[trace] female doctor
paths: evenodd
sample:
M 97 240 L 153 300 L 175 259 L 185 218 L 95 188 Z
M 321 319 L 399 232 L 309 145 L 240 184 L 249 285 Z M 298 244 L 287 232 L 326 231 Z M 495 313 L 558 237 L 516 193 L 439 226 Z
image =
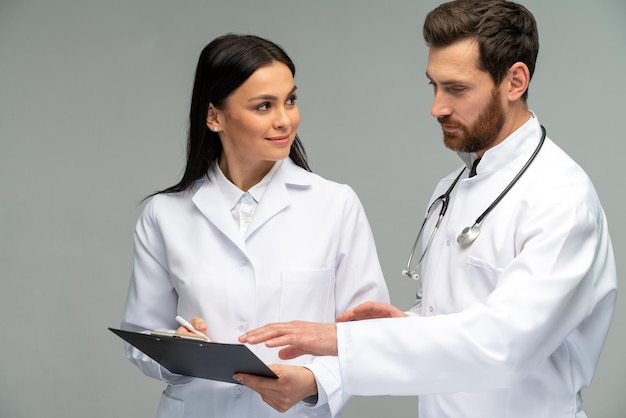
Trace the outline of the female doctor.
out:
M 270 322 L 298 320 L 333 322 L 338 314 L 367 300 L 386 302 L 389 298 L 377 257 L 373 237 L 361 203 L 351 187 L 328 181 L 310 172 L 302 145 L 296 133 L 301 118 L 296 103 L 295 66 L 279 45 L 255 36 L 230 34 L 215 39 L 204 48 L 198 62 L 192 95 L 186 169 L 180 182 L 150 196 L 135 229 L 134 266 L 121 328 L 138 332 L 155 329 L 189 333 L 174 320 L 180 314 L 215 342 L 236 343 L 243 332 Z M 126 345 L 127 356 L 143 373 L 167 383 L 159 404 L 158 417 L 336 417 L 346 401 L 336 357 L 311 357 L 290 361 L 279 360 L 277 350 L 261 346 L 249 346 L 280 378 L 268 380 L 257 393 L 245 386 L 173 374 L 136 349 Z

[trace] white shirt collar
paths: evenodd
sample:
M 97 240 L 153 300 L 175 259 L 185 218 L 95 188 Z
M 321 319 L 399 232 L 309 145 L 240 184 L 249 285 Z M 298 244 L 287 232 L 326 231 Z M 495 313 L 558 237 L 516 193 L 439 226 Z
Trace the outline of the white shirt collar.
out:
M 229 205 L 229 210 L 232 210 L 237 204 L 242 196 L 245 192 L 240 189 L 227 179 L 217 163 L 215 165 L 213 171 L 215 175 L 216 182 Z M 261 181 L 249 189 L 248 192 L 257 204 L 261 201 L 263 194 L 264 194 L 271 179 L 282 163 L 282 160 L 276 162 L 268 173 L 263 178 Z

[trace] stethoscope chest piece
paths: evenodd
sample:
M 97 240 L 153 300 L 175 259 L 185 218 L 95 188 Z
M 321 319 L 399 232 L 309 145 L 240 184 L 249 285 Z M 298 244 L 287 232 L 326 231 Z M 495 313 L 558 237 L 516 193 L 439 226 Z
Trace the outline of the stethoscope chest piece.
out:
M 420 279 L 419 273 L 416 272 L 425 256 L 442 219 L 446 211 L 451 192 L 461 177 L 466 168 L 465 166 L 457 176 L 445 193 L 433 201 L 421 226 L 412 249 L 409 256 L 406 269 L 402 271 L 403 275 L 410 277 L 416 280 Z M 541 125 L 541 137 L 537 146 L 532 154 L 521 169 L 511 181 L 498 196 L 476 220 L 472 226 L 464 228 L 457 238 L 457 243 L 462 246 L 467 246 L 474 242 L 480 234 L 481 230 L 480 226 L 485 218 L 498 204 L 515 184 L 528 168 L 539 152 L 546 138 L 546 129 Z M 432 209 L 437 201 L 442 201 L 440 214 L 429 239 L 422 249 L 422 254 L 415 267 L 411 267 L 411 263 L 417 247 L 424 230 L 424 226 L 429 218 Z
M 480 226 L 476 224 L 472 226 L 464 228 L 457 238 L 457 242 L 461 245 L 468 245 L 475 241 L 478 236 L 479 236 L 480 232 Z

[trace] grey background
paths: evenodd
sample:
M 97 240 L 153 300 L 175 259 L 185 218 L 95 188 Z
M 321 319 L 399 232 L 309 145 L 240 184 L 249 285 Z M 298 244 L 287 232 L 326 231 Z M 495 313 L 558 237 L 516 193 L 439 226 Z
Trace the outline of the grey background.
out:
M 370 219 L 394 304 L 407 309 L 413 300 L 413 283 L 399 276 L 434 183 L 461 162 L 442 146 L 440 130 L 429 112 L 432 94 L 425 77 L 427 50 L 421 39 L 421 26 L 426 13 L 439 1 L 286 1 L 54 0 L 0 0 L 0 330 L 0 417 L 154 417 L 162 384 L 144 376 L 124 358 L 121 342 L 105 328 L 119 325 L 131 268 L 132 231 L 144 196 L 177 180 L 183 170 L 186 122 L 193 73 L 200 49 L 213 38 L 226 32 L 255 33 L 281 43 L 296 62 L 302 122 L 300 132 L 315 171 L 329 178 L 350 184 L 359 194 Z M 529 101 L 552 138 L 587 169 L 605 205 L 620 270 L 625 244 L 623 171 L 626 46 L 626 6 L 623 0 L 580 1 L 562 0 L 525 0 L 540 26 L 541 51 Z M 589 417 L 624 417 L 626 372 L 624 327 L 626 318 L 622 299 L 593 386 L 583 393 Z M 413 397 L 354 398 L 345 409 L 345 417 L 416 417 L 417 400 Z

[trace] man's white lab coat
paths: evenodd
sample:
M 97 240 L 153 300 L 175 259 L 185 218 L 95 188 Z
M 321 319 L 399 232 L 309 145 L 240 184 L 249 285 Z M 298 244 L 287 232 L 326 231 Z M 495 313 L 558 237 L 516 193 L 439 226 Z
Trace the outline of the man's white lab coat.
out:
M 463 228 L 471 225 L 518 173 L 538 144 L 541 134 L 539 121 L 534 117 L 503 142 L 486 152 L 478 166 L 478 175 L 470 179 L 465 173 L 453 191 L 449 208 L 422 265 L 423 298 L 408 318 L 386 319 L 338 324 L 339 357 L 345 390 L 355 395 L 418 394 L 420 418 L 446 417 L 467 418 L 561 418 L 584 417 L 579 392 L 590 384 L 613 314 L 616 297 L 616 274 L 613 254 L 605 216 L 593 186 L 584 171 L 548 138 L 525 174 L 481 224 L 482 232 L 473 244 L 463 248 L 455 240 Z M 460 169 L 438 184 L 431 200 L 445 193 Z M 429 222 L 423 236 L 430 237 L 433 222 Z

